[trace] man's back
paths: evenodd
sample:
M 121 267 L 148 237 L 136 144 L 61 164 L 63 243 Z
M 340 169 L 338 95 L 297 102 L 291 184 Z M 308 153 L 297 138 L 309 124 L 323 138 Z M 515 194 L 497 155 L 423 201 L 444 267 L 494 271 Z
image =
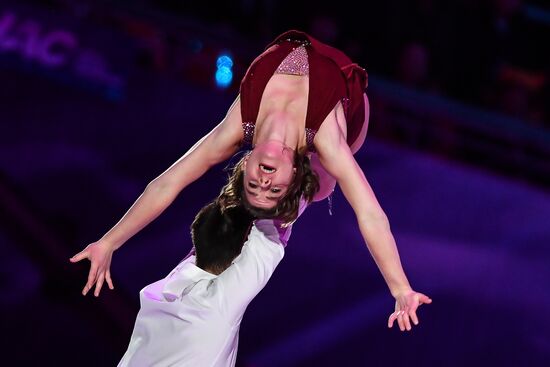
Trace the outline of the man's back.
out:
M 284 241 L 280 239 L 281 233 L 270 220 L 258 220 L 253 226 L 247 241 L 243 246 L 241 252 L 229 267 L 218 276 L 205 271 L 195 265 L 196 256 L 191 256 L 174 268 L 167 277 L 147 286 L 140 291 L 141 308 L 138 314 L 128 349 L 118 366 L 234 366 L 236 357 L 240 323 L 245 310 L 250 302 L 266 284 L 284 255 Z

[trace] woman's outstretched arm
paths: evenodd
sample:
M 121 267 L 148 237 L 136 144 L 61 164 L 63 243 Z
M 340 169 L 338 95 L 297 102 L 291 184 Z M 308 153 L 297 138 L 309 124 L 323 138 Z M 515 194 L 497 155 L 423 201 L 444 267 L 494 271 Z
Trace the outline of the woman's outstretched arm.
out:
M 200 140 L 164 172 L 149 183 L 143 192 L 115 226 L 110 229 L 100 240 L 90 244 L 82 251 L 71 258 L 71 262 L 77 262 L 85 258 L 91 260 L 91 265 L 88 280 L 82 292 L 85 295 L 96 284 L 95 295 L 98 296 L 104 280 L 112 290 L 113 288 L 110 272 L 110 264 L 113 252 L 121 246 L 130 238 L 159 216 L 174 200 L 185 187 L 200 177 L 212 166 L 228 158 L 237 151 L 243 136 L 241 120 L 240 100 L 238 96 L 224 118 L 214 129 Z
M 319 130 L 315 139 L 320 162 L 328 173 L 335 178 L 355 213 L 361 233 L 371 254 L 383 276 L 392 294 L 396 300 L 396 310 L 390 317 L 388 323 L 390 327 L 396 319 L 402 331 L 411 328 L 409 317 L 417 324 L 416 309 L 421 303 L 430 303 L 431 301 L 427 296 L 413 291 L 403 270 L 396 244 L 390 228 L 390 224 L 363 172 L 357 163 L 350 148 L 347 143 L 345 134 L 337 121 L 336 113 L 333 117 L 329 116 Z

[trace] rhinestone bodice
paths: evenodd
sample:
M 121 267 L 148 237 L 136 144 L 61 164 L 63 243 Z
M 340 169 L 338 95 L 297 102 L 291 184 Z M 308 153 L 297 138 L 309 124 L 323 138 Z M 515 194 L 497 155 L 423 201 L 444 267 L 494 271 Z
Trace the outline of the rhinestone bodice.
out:
M 300 76 L 309 75 L 309 66 L 307 52 L 304 45 L 301 45 L 288 54 L 275 71 L 275 74 L 285 74 L 296 75 Z
M 302 76 L 309 75 L 309 67 L 307 51 L 304 44 L 301 45 L 293 49 L 278 66 L 274 73 L 277 74 L 284 74 Z M 255 127 L 254 122 L 244 122 L 242 123 L 244 134 L 243 144 L 252 145 Z M 315 152 L 315 148 L 313 142 L 316 132 L 316 130 L 306 127 L 306 143 L 310 152 Z

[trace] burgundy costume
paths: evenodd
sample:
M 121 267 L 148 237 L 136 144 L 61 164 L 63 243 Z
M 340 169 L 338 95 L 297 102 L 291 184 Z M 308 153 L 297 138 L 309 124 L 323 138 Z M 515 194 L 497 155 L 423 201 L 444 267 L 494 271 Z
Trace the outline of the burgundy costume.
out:
M 350 146 L 359 135 L 365 119 L 364 99 L 363 94 L 367 85 L 368 76 L 365 70 L 354 63 L 342 52 L 323 43 L 303 32 L 292 30 L 282 34 L 267 46 L 265 51 L 252 62 L 241 82 L 240 91 L 242 118 L 245 135 L 244 143 L 251 143 L 263 92 L 273 73 L 281 73 L 297 75 L 309 75 L 309 87 L 308 104 L 306 118 L 306 136 L 310 150 L 314 150 L 313 145 L 313 137 L 326 117 L 333 109 L 338 102 L 342 100 L 347 126 L 347 141 Z

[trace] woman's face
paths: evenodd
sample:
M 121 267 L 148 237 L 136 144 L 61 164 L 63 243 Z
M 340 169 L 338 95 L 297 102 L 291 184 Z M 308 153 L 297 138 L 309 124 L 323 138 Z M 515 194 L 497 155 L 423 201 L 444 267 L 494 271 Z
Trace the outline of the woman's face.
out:
M 273 208 L 285 194 L 293 178 L 295 170 L 293 166 L 293 150 L 284 146 L 281 142 L 275 141 L 268 141 L 256 146 L 245 160 L 244 165 L 244 189 L 246 197 L 249 203 L 255 207 L 267 209 Z

